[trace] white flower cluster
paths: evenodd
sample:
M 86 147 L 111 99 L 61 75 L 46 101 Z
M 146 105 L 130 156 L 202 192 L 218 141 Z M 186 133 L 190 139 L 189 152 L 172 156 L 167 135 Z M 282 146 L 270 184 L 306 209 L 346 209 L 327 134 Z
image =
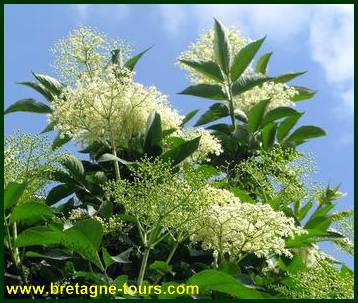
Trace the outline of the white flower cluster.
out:
M 179 55 L 178 60 L 201 61 L 215 61 L 214 50 L 214 39 L 215 35 L 214 30 L 209 30 L 201 35 L 196 42 L 191 44 L 187 50 Z M 251 41 L 241 36 L 238 30 L 234 28 L 226 28 L 227 34 L 231 47 L 231 53 L 235 54 L 239 51 Z M 190 81 L 196 84 L 201 83 L 212 83 L 213 80 L 198 72 L 186 65 L 178 61 L 178 66 L 185 70 L 188 74 Z
M 191 163 L 200 163 L 206 161 L 210 161 L 209 156 L 213 154 L 219 156 L 223 151 L 220 141 L 215 137 L 207 130 L 202 128 L 189 128 L 187 129 L 181 129 L 175 132 L 173 136 L 182 138 L 186 141 L 192 140 L 200 136 L 200 140 L 198 148 L 191 156 L 185 160 Z
M 93 219 L 97 220 L 102 226 L 104 234 L 113 233 L 123 228 L 123 222 L 121 219 L 118 215 L 114 215 L 108 218 L 103 218 L 96 215 L 91 215 L 89 210 L 82 208 L 75 208 L 69 213 L 69 217 L 65 220 L 67 224 L 71 225 L 78 221 L 91 217 Z
M 247 113 L 252 107 L 258 103 L 263 100 L 270 99 L 268 107 L 269 109 L 273 109 L 277 107 L 284 106 L 292 106 L 295 104 L 292 100 L 293 97 L 299 93 L 295 88 L 291 87 L 283 83 L 267 82 L 259 86 L 257 86 L 235 97 L 234 98 L 234 107 L 243 111 Z
M 220 189 L 212 189 L 212 198 L 215 202 L 210 206 L 207 215 L 203 216 L 198 228 L 191 237 L 194 242 L 201 242 L 203 249 L 212 249 L 217 252 L 219 256 L 227 255 L 234 260 L 239 260 L 249 254 L 254 254 L 259 257 L 269 257 L 275 254 L 282 255 L 291 256 L 290 251 L 285 248 L 285 239 L 303 232 L 301 228 L 295 226 L 293 218 L 286 217 L 283 212 L 276 212 L 268 205 L 259 203 L 255 204 L 246 203 L 242 202 L 229 191 Z
M 65 134 L 83 143 L 101 142 L 112 148 L 117 147 L 127 147 L 131 140 L 145 129 L 148 117 L 153 112 L 158 112 L 161 116 L 163 129 L 177 128 L 181 124 L 182 118 L 177 112 L 170 107 L 167 97 L 159 92 L 155 87 L 144 88 L 141 84 L 134 82 L 130 72 L 118 78 L 113 69 L 109 68 L 106 76 L 93 76 L 85 75 L 76 81 L 76 88 L 66 88 L 61 97 L 54 100 L 52 104 L 54 111 L 49 120 L 56 122 L 55 127 Z
M 54 59 L 54 67 L 63 80 L 67 82 L 72 83 L 84 74 L 88 74 L 99 73 L 108 63 L 111 57 L 111 51 L 115 49 L 120 49 L 123 58 L 127 57 L 130 50 L 130 48 L 127 44 L 120 40 L 114 40 L 108 39 L 105 34 L 97 32 L 95 29 L 87 26 L 83 26 L 72 31 L 68 37 L 59 40 L 50 51 L 53 53 Z

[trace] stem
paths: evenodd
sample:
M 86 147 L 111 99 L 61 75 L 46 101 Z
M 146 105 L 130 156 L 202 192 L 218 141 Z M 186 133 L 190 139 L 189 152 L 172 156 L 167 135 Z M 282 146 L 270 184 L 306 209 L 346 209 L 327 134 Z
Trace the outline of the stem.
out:
M 120 174 L 119 166 L 118 161 L 115 160 L 114 163 L 115 172 L 116 176 L 116 179 L 119 180 L 121 179 Z M 117 157 L 116 149 L 114 145 L 113 144 L 112 151 L 114 156 Z
M 166 262 L 168 265 L 171 261 L 178 247 L 179 243 L 180 242 L 176 242 L 169 254 L 167 258 Z
M 143 284 L 143 281 L 146 270 L 147 265 L 150 252 L 150 250 L 156 245 L 153 245 L 158 234 L 159 230 L 159 224 L 151 231 L 149 239 L 147 243 L 142 243 L 146 246 L 142 260 L 139 274 L 137 280 L 137 285 L 140 286 Z
M 143 283 L 145 273 L 148 260 L 150 252 L 151 247 L 147 247 L 145 250 L 141 264 L 141 266 L 137 281 L 138 286 L 141 286 Z
M 225 89 L 228 97 L 229 107 L 230 116 L 232 124 L 235 130 L 236 126 L 234 112 L 233 96 L 232 93 L 232 84 L 230 79 L 228 77 L 225 82 Z

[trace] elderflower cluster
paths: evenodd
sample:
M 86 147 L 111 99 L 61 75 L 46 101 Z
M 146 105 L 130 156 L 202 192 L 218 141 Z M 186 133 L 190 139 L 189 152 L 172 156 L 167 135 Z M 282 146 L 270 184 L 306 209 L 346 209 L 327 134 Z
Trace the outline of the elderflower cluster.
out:
M 120 49 L 123 58 L 127 57 L 131 49 L 127 44 L 120 40 L 110 40 L 105 34 L 97 32 L 95 29 L 87 26 L 83 26 L 72 31 L 68 37 L 59 40 L 50 51 L 51 51 L 54 57 L 54 63 L 53 65 L 57 72 L 64 81 L 71 84 L 83 75 L 88 74 L 100 73 L 110 60 L 111 56 L 111 51 L 115 49 Z
M 200 163 L 206 161 L 210 161 L 210 155 L 216 155 L 216 156 L 220 155 L 223 151 L 220 141 L 207 130 L 202 128 L 189 128 L 187 129 L 181 129 L 172 134 L 176 137 L 182 138 L 186 141 L 196 139 L 194 138 L 200 137 L 199 145 L 197 150 L 189 157 L 185 160 L 191 163 Z
M 255 204 L 246 203 L 242 202 L 229 191 L 221 189 L 212 189 L 211 197 L 214 202 L 209 208 L 207 214 L 203 216 L 196 231 L 194 233 L 191 238 L 193 242 L 200 242 L 204 249 L 213 249 L 220 257 L 225 255 L 234 260 L 239 260 L 249 254 L 254 254 L 259 257 L 263 257 L 268 258 L 272 255 L 276 254 L 291 257 L 291 252 L 285 248 L 285 239 L 303 232 L 300 227 L 296 227 L 293 218 L 286 217 L 283 212 L 276 212 L 268 205 L 259 203 Z
M 199 61 L 215 61 L 214 50 L 214 39 L 215 35 L 214 30 L 209 30 L 201 35 L 197 40 L 189 46 L 188 50 L 180 54 L 178 58 L 178 66 L 187 72 L 189 77 L 189 80 L 195 84 L 200 83 L 212 83 L 213 80 L 200 73 L 199 73 L 192 68 L 180 62 L 180 60 Z M 234 28 L 227 28 L 226 31 L 228 39 L 230 43 L 231 49 L 231 53 L 235 54 L 238 52 L 250 42 L 249 40 L 241 36 L 238 30 Z
M 42 135 L 33 135 L 17 132 L 15 134 L 5 138 L 4 147 L 4 186 L 11 182 L 19 182 L 17 183 L 28 182 L 24 193 L 21 198 L 25 200 L 36 195 L 46 196 L 46 192 L 45 187 L 52 174 L 55 170 L 60 168 L 60 164 L 65 156 L 57 151 L 51 149 L 51 145 L 47 137 Z
M 151 163 L 148 159 L 137 163 L 132 172 L 132 182 L 125 180 L 112 181 L 107 184 L 106 189 L 114 198 L 116 202 L 124 206 L 126 211 L 137 218 L 143 228 L 151 228 L 157 224 L 183 236 L 188 233 L 192 226 L 197 226 L 196 222 L 200 217 L 210 201 L 210 191 L 207 190 L 208 186 L 205 181 L 200 175 L 190 168 L 186 168 L 179 171 L 179 172 L 168 163 L 157 160 Z
M 65 219 L 66 223 L 71 225 L 78 221 L 88 218 L 92 218 L 101 223 L 103 230 L 104 234 L 114 233 L 122 229 L 123 225 L 123 222 L 121 218 L 117 215 L 113 215 L 108 218 L 103 218 L 96 215 L 91 215 L 91 211 L 87 209 L 81 208 L 76 208 L 72 210 L 71 210 L 67 219 Z
M 319 261 L 316 267 L 289 274 L 290 283 L 270 286 L 270 288 L 278 294 L 280 298 L 303 299 L 354 299 L 354 273 L 348 269 L 343 267 L 340 271 L 335 268 L 327 261 Z
M 239 109 L 245 112 L 249 112 L 251 108 L 263 100 L 270 99 L 268 106 L 269 109 L 273 109 L 277 107 L 286 106 L 293 106 L 292 98 L 299 93 L 295 88 L 291 87 L 284 83 L 274 83 L 276 82 L 266 82 L 260 86 L 257 86 L 235 97 L 234 98 L 234 105 L 236 109 Z
M 61 96 L 53 101 L 53 113 L 50 117 L 50 121 L 56 121 L 55 127 L 62 133 L 69 136 L 82 143 L 89 144 L 95 142 L 100 142 L 112 148 L 116 147 L 127 147 L 134 138 L 144 131 L 150 113 L 157 112 L 161 115 L 163 129 L 168 129 L 177 128 L 181 124 L 182 118 L 178 113 L 170 107 L 167 96 L 163 95 L 154 87 L 146 88 L 142 85 L 133 81 L 132 74 L 128 70 L 126 74 L 118 78 L 113 69 L 108 69 L 105 77 L 84 75 L 81 79 L 77 80 L 74 88 L 67 87 Z

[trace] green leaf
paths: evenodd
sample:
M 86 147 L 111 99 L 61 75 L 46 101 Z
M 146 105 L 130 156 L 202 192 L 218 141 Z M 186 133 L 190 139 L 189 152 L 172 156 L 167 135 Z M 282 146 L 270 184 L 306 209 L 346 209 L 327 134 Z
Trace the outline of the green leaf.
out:
M 199 119 L 195 125 L 195 126 L 199 126 L 205 124 L 215 121 L 221 118 L 227 117 L 229 115 L 229 111 L 226 105 L 227 104 L 220 103 L 216 103 L 209 107 L 208 111 L 203 114 Z
M 191 120 L 191 119 L 201 110 L 198 109 L 194 110 L 188 113 L 184 118 L 182 122 L 181 126 L 183 126 Z
M 52 122 L 49 123 L 41 132 L 41 134 L 49 132 L 55 129 L 54 128 L 54 127 L 56 123 L 52 121 Z
M 75 157 L 71 155 L 69 155 L 65 157 L 66 158 L 62 161 L 62 165 L 67 168 L 67 169 L 76 179 L 81 180 L 83 179 L 84 175 L 84 169 L 83 165 L 81 161 Z
M 52 149 L 55 150 L 59 148 L 70 141 L 71 139 L 71 137 L 67 136 L 68 135 L 58 133 L 58 134 L 54 140 L 52 144 Z
M 61 241 L 61 230 L 55 230 L 47 226 L 37 226 L 39 227 L 34 227 L 27 229 L 18 235 L 15 243 L 17 247 L 37 246 L 59 244 Z
M 275 141 L 275 139 L 277 128 L 277 124 L 274 122 L 272 122 L 268 124 L 262 129 L 262 134 L 261 132 L 262 138 L 262 143 L 265 150 L 266 148 L 266 150 L 272 147 Z
M 231 276 L 223 272 L 218 271 L 209 269 L 199 272 L 187 280 L 187 285 L 197 285 L 201 289 L 206 289 L 220 292 L 225 293 L 237 298 L 242 299 L 258 299 L 263 297 L 257 290 L 243 286 L 241 283 Z
M 130 69 L 128 70 L 133 71 L 136 65 L 139 60 L 146 52 L 152 48 L 153 47 L 150 47 L 145 50 L 134 56 L 127 60 L 125 64 L 124 63 L 124 67 Z
M 256 68 L 255 69 L 256 73 L 260 73 L 265 75 L 267 72 L 268 63 L 272 55 L 272 52 L 270 52 L 265 54 L 260 57 L 256 64 Z
M 23 194 L 25 190 L 27 185 L 25 183 L 21 183 L 11 182 L 5 187 L 4 192 L 4 208 L 5 210 L 15 205 L 19 200 Z
M 133 249 L 134 248 L 130 248 L 120 254 L 116 256 L 111 256 L 108 252 L 106 248 L 102 247 L 102 254 L 105 265 L 106 269 L 107 268 L 114 263 L 120 263 L 124 264 L 131 263 L 131 261 L 129 261 L 130 254 Z
M 76 188 L 74 184 L 61 184 L 52 188 L 48 194 L 46 199 L 46 203 L 49 205 L 51 205 L 74 193 L 76 190 Z
M 43 113 L 52 113 L 52 109 L 47 105 L 30 98 L 26 99 L 22 99 L 18 101 L 11 105 L 5 110 L 4 115 L 14 112 L 22 112 Z
M 300 220 L 304 219 L 307 214 L 313 206 L 314 197 L 310 199 L 298 212 L 297 216 L 298 220 Z
M 217 124 L 211 125 L 206 128 L 209 129 L 221 132 L 227 134 L 231 134 L 234 129 L 232 125 L 227 124 L 223 123 L 219 123 Z
M 155 112 L 156 113 L 151 113 L 148 118 L 146 132 L 145 131 L 144 142 L 144 151 L 150 154 L 151 155 L 157 155 L 161 153 L 162 149 L 161 147 L 162 143 L 162 133 L 161 118 L 159 113 Z
M 54 96 L 59 96 L 61 93 L 64 87 L 64 85 L 62 84 L 57 80 L 47 75 L 41 74 L 32 73 L 37 80 Z
M 267 112 L 265 116 L 263 124 L 265 125 L 273 121 L 280 120 L 278 119 L 284 118 L 290 116 L 294 116 L 298 114 L 298 112 L 297 111 L 290 107 L 278 107 L 274 109 Z
M 217 85 L 207 84 L 197 84 L 199 85 L 190 86 L 178 94 L 186 95 L 190 95 L 198 97 L 210 99 L 215 100 L 226 100 L 227 98 L 223 91 L 222 90 L 221 86 Z
M 36 200 L 30 200 L 15 206 L 11 214 L 10 219 L 10 223 L 20 223 L 33 224 L 39 222 L 37 221 L 45 220 L 53 216 L 53 210 L 49 207 L 42 201 Z
M 230 43 L 228 38 L 224 27 L 221 23 L 221 22 L 216 19 L 215 18 L 214 25 L 214 53 L 216 61 L 220 66 L 226 75 L 227 73 L 228 75 L 230 68 L 231 55 L 230 52 Z
M 233 61 L 233 63 L 231 67 L 231 80 L 234 81 L 239 78 L 250 64 L 256 54 L 260 48 L 264 41 L 266 37 L 263 38 L 255 41 L 248 44 L 239 51 L 236 55 Z
M 77 253 L 81 255 L 86 259 L 90 261 L 101 269 L 103 268 L 100 260 L 98 255 L 98 251 L 100 244 L 102 240 L 103 232 L 102 225 L 97 220 L 91 219 L 87 219 L 79 222 L 72 227 L 62 232 L 61 244 L 68 248 L 73 250 Z
M 182 63 L 190 67 L 204 75 L 214 80 L 219 82 L 223 82 L 224 81 L 220 68 L 215 62 L 209 61 L 196 61 L 182 60 L 178 60 Z
M 53 99 L 54 98 L 52 94 L 45 86 L 40 83 L 32 82 L 18 82 L 17 84 L 23 85 L 31 88 L 35 90 L 39 93 L 47 100 L 51 102 Z
M 125 264 L 130 263 L 132 262 L 129 260 L 131 252 L 132 252 L 133 248 L 132 247 L 115 256 L 111 256 L 114 262 L 119 263 Z
M 114 263 L 114 261 L 110 255 L 105 247 L 102 247 L 102 255 L 104 263 L 106 269 Z
M 286 142 L 299 142 L 299 141 L 308 139 L 316 137 L 324 136 L 326 135 L 325 131 L 318 127 L 312 126 L 301 126 L 292 133 L 286 140 Z
M 163 154 L 160 158 L 165 161 L 172 161 L 173 166 L 178 164 L 184 160 L 197 150 L 200 140 L 201 137 L 198 137 L 194 139 L 189 141 L 184 142 L 176 146 Z
M 73 256 L 72 254 L 61 249 L 57 249 L 55 248 L 45 251 L 44 253 L 40 253 L 31 251 L 27 251 L 25 254 L 26 257 L 35 258 L 41 258 L 55 260 L 63 261 L 66 260 L 73 258 Z
M 248 130 L 252 133 L 253 133 L 261 127 L 265 113 L 265 112 L 270 100 L 268 99 L 269 100 L 264 100 L 252 107 L 248 114 Z
M 250 196 L 247 192 L 237 188 L 230 188 L 229 191 L 231 192 L 243 202 L 248 203 L 254 204 L 255 202 Z
M 279 83 L 285 83 L 290 81 L 306 73 L 306 71 L 302 72 L 291 72 L 287 73 L 277 76 L 274 78 L 274 82 Z
M 302 113 L 298 113 L 295 115 L 287 117 L 284 121 L 279 124 L 277 132 L 277 138 L 279 142 L 282 142 L 285 137 L 287 136 L 290 131 L 296 124 L 299 119 L 302 115 Z
M 113 161 L 117 161 L 125 165 L 129 165 L 134 163 L 132 162 L 130 162 L 115 156 L 112 154 L 106 153 L 102 155 L 101 156 L 98 160 L 97 158 L 97 162 L 104 162 Z
M 304 87 L 294 86 L 293 86 L 298 92 L 298 94 L 297 94 L 290 99 L 295 102 L 296 102 L 308 99 L 310 99 L 318 92 Z
M 149 269 L 159 274 L 160 275 L 166 275 L 167 273 L 171 273 L 172 269 L 172 268 L 168 263 L 164 261 L 159 261 L 157 260 L 150 264 Z
M 243 76 L 237 79 L 232 85 L 232 92 L 234 96 L 236 96 L 242 93 L 266 82 L 271 80 L 272 78 L 264 76 L 260 74 L 256 74 L 258 75 L 247 76 Z
M 234 117 L 238 120 L 245 123 L 245 125 L 248 121 L 248 118 L 246 114 L 246 113 L 239 109 L 235 109 L 234 112 Z

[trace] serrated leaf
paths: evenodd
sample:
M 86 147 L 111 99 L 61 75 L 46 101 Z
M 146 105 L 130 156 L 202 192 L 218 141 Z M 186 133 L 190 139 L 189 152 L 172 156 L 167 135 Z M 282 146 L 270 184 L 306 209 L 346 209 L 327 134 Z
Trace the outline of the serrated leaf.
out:
M 226 100 L 227 98 L 222 89 L 221 86 L 217 85 L 209 84 L 197 84 L 199 85 L 190 86 L 178 94 L 186 95 L 190 95 L 198 97 L 205 98 L 213 100 Z
M 267 72 L 268 63 L 272 55 L 272 51 L 261 56 L 257 62 L 256 65 L 255 69 L 256 73 L 260 73 L 265 75 Z
M 248 114 L 248 130 L 252 133 L 253 133 L 260 128 L 263 122 L 264 115 L 270 100 L 263 100 L 251 108 L 251 109 Z
M 221 22 L 216 19 L 214 19 L 214 53 L 216 61 L 220 66 L 225 73 L 228 74 L 230 69 L 231 56 L 230 51 L 230 43 L 228 38 L 224 27 L 221 23 Z
M 83 165 L 81 161 L 75 157 L 71 155 L 67 155 L 62 162 L 62 164 L 73 176 L 79 180 L 83 179 L 84 175 L 84 169 Z
M 49 207 L 43 202 L 36 200 L 31 200 L 22 203 L 16 206 L 12 211 L 10 218 L 10 223 L 20 223 L 33 224 L 43 219 L 47 219 L 53 217 L 53 210 Z
M 63 135 L 59 133 L 54 140 L 52 144 L 52 149 L 55 150 L 59 148 L 70 141 L 71 141 L 71 137 L 68 136 L 64 134 Z
M 227 104 L 220 103 L 216 103 L 209 107 L 208 111 L 203 114 L 199 119 L 195 125 L 195 126 L 199 126 L 205 124 L 215 121 L 221 118 L 227 117 L 229 115 L 229 111 L 226 105 Z
M 67 260 L 73 258 L 73 255 L 69 252 L 67 252 L 63 250 L 54 248 L 46 251 L 44 253 L 40 253 L 32 251 L 27 251 L 25 254 L 26 257 L 34 258 L 38 258 L 56 260 L 62 261 Z
M 151 155 L 157 155 L 161 153 L 162 149 L 161 150 L 162 140 L 162 133 L 161 118 L 159 113 L 155 112 L 156 113 L 151 113 L 148 118 L 146 132 L 145 130 L 144 141 L 144 150 L 145 152 L 150 154 Z
M 307 88 L 298 86 L 294 86 L 292 87 L 298 91 L 298 94 L 297 94 L 290 99 L 295 102 L 296 102 L 308 99 L 310 99 L 318 92 Z
M 194 110 L 190 112 L 187 114 L 186 115 L 183 120 L 181 126 L 183 126 L 191 120 L 200 110 L 201 109 L 197 109 L 195 110 Z
M 266 37 L 263 38 L 255 41 L 248 44 L 239 51 L 235 57 L 232 64 L 230 72 L 231 74 L 231 80 L 234 81 L 239 78 L 250 64 L 256 54 L 260 48 L 264 41 Z
M 42 113 L 40 114 L 47 113 L 52 113 L 52 109 L 47 105 L 30 98 L 26 99 L 22 99 L 18 101 L 11 105 L 5 110 L 4 115 L 14 112 L 23 112 Z
M 161 155 L 160 158 L 164 161 L 172 161 L 173 166 L 178 164 L 184 160 L 197 150 L 200 140 L 201 137 L 198 137 L 194 139 L 189 141 L 184 142 L 178 145 Z
M 149 50 L 153 47 L 150 47 L 145 50 L 134 56 L 127 60 L 125 64 L 124 63 L 124 67 L 128 68 L 132 72 L 135 67 L 140 58 Z
M 267 112 L 264 119 L 263 125 L 265 125 L 273 121 L 280 120 L 278 119 L 284 118 L 290 116 L 294 116 L 298 114 L 298 112 L 294 109 L 290 107 L 277 107 Z
M 266 82 L 271 80 L 272 78 L 259 74 L 251 76 L 243 76 L 237 79 L 232 85 L 232 92 L 234 96 L 236 96 L 240 94 Z
M 5 188 L 4 191 L 4 208 L 5 210 L 15 205 L 19 201 L 25 190 L 27 185 L 24 183 L 9 182 Z
M 276 132 L 277 128 L 277 124 L 275 122 L 271 122 L 268 124 L 263 128 L 261 133 L 262 137 L 262 143 L 265 150 L 266 148 L 266 150 L 272 147 L 275 141 Z
M 32 73 L 37 80 L 54 96 L 56 96 L 60 95 L 64 87 L 64 85 L 54 78 L 47 75 L 41 74 Z
M 286 142 L 294 142 L 308 139 L 317 137 L 324 136 L 326 135 L 325 131 L 318 127 L 314 126 L 301 126 L 292 133 L 285 141 Z
M 210 61 L 196 61 L 182 60 L 178 60 L 182 63 L 190 67 L 204 75 L 216 81 L 221 82 L 224 80 L 219 66 L 214 62 Z
M 39 93 L 47 100 L 50 102 L 54 99 L 52 98 L 54 98 L 52 94 L 45 86 L 40 83 L 32 82 L 18 82 L 17 84 L 23 85 L 31 88 L 35 90 Z
M 290 81 L 306 73 L 306 71 L 302 72 L 291 72 L 280 75 L 275 77 L 273 81 L 277 83 L 285 83 Z
M 277 132 L 277 138 L 279 142 L 282 142 L 286 136 L 287 136 L 290 131 L 296 124 L 302 115 L 301 113 L 297 113 L 297 114 L 286 118 L 286 119 L 279 124 Z
M 46 198 L 46 203 L 50 205 L 51 205 L 74 193 L 76 190 L 76 189 L 75 185 L 71 184 L 61 184 L 52 188 L 48 194 Z

